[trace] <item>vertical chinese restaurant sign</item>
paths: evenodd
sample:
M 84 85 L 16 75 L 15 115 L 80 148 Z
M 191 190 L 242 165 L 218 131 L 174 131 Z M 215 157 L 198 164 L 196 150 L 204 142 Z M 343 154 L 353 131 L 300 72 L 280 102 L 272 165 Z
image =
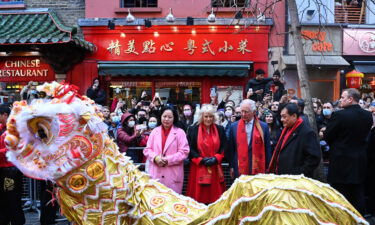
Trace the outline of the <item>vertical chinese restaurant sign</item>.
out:
M 152 26 L 150 29 L 143 26 L 116 26 L 116 30 L 109 30 L 105 27 L 83 27 L 84 33 L 86 39 L 97 46 L 97 51 L 88 57 L 97 60 L 116 61 L 244 61 L 267 62 L 268 58 L 268 42 L 269 26 L 250 26 L 246 27 L 230 26 L 224 26 Z
M 5 57 L 0 59 L 0 82 L 17 82 L 40 81 L 53 81 L 55 78 L 55 73 L 50 65 L 44 62 L 38 57 Z

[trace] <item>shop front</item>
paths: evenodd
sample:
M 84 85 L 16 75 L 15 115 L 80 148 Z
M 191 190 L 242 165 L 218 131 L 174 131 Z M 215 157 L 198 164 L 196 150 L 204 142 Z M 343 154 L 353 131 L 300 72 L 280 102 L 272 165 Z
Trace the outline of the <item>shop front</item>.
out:
M 80 22 L 85 38 L 98 47 L 96 52 L 88 56 L 81 67 L 81 71 L 91 71 L 92 78 L 99 76 L 106 85 L 108 96 L 108 103 L 114 98 L 123 98 L 129 103 L 132 98 L 140 98 L 142 91 L 146 92 L 150 98 L 156 94 L 160 96 L 163 102 L 178 105 L 186 103 L 196 104 L 209 103 L 214 96 L 218 102 L 224 97 L 226 91 L 230 90 L 232 94 L 231 98 L 238 103 L 242 100 L 246 83 L 253 74 L 254 70 L 261 68 L 267 71 L 269 26 L 219 25 L 212 26 L 208 25 L 154 25 L 148 28 L 143 25 L 133 26 L 117 26 L 113 31 L 88 18 Z M 92 79 L 84 81 L 78 79 L 73 82 L 84 84 L 87 88 L 91 83 Z
M 323 101 L 333 101 L 339 99 L 340 95 L 340 82 L 341 70 L 346 68 L 350 65 L 342 56 L 342 29 L 339 27 L 326 27 L 322 28 L 317 26 L 304 26 L 301 32 L 306 62 L 308 70 L 310 84 L 311 96 L 321 99 Z M 282 70 L 284 75 L 285 85 L 289 95 L 301 96 L 301 92 L 300 88 L 298 75 L 296 67 L 297 63 L 295 55 L 295 51 L 292 37 L 289 35 L 288 55 L 283 55 L 280 60 L 279 65 L 281 65 L 280 70 Z
M 344 29 L 343 36 L 343 54 L 345 59 L 349 61 L 351 66 L 346 72 L 350 73 L 349 72 L 353 70 L 357 71 L 363 74 L 363 77 L 359 77 L 360 81 L 359 89 L 362 93 L 366 94 L 375 93 L 375 29 L 366 29 L 352 28 L 348 28 Z
M 60 81 L 65 80 L 66 75 L 70 73 L 72 67 L 77 63 L 83 60 L 85 54 L 95 49 L 94 45 L 77 36 L 77 29 L 64 26 L 54 12 L 48 9 L 31 9 L 29 10 L 13 10 L 0 12 L 0 19 L 2 22 L 0 28 L 0 104 L 5 103 L 10 103 L 21 98 L 20 93 L 24 86 L 31 81 L 33 86 L 43 82 L 52 81 Z
M 39 57 L 8 57 L 0 61 L 0 104 L 6 103 L 10 103 L 16 100 L 20 100 L 20 89 L 31 81 L 33 81 L 35 85 L 39 82 L 55 81 L 55 73 L 53 69 L 49 64 L 44 61 Z

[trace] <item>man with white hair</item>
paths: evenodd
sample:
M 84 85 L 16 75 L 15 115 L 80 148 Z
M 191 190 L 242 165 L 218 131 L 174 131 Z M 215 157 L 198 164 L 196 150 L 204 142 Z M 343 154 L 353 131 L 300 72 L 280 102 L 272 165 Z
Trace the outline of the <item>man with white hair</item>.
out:
M 242 101 L 240 106 L 241 110 L 241 119 L 232 124 L 230 128 L 229 143 L 226 154 L 227 160 L 229 161 L 230 171 L 232 178 L 242 175 L 254 175 L 260 173 L 265 173 L 269 162 L 272 156 L 270 145 L 270 136 L 267 124 L 261 121 L 255 116 L 256 112 L 256 106 L 254 100 L 246 99 Z

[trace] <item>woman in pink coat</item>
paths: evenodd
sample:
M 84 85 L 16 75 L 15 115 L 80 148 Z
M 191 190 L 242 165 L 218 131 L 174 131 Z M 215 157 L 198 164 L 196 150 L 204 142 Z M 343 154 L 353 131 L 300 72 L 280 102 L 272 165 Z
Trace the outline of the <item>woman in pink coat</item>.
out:
M 188 157 L 189 151 L 189 146 L 185 132 L 180 128 L 176 127 L 178 120 L 177 112 L 170 108 L 166 108 L 161 111 L 161 120 L 162 125 L 154 129 L 153 130 L 150 135 L 145 148 L 143 152 L 149 163 L 148 172 L 152 178 L 157 179 L 163 184 L 172 189 L 178 193 L 182 192 L 184 174 L 183 161 Z

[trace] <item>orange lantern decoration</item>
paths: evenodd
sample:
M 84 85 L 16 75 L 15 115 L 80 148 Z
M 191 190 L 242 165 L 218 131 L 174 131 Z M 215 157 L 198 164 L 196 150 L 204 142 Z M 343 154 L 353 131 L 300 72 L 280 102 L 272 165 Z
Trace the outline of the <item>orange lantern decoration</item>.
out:
M 354 70 L 351 70 L 353 71 L 347 73 L 345 77 L 346 77 L 346 86 L 349 88 L 359 88 L 362 84 L 362 79 L 364 76 L 364 74 L 358 71 Z

